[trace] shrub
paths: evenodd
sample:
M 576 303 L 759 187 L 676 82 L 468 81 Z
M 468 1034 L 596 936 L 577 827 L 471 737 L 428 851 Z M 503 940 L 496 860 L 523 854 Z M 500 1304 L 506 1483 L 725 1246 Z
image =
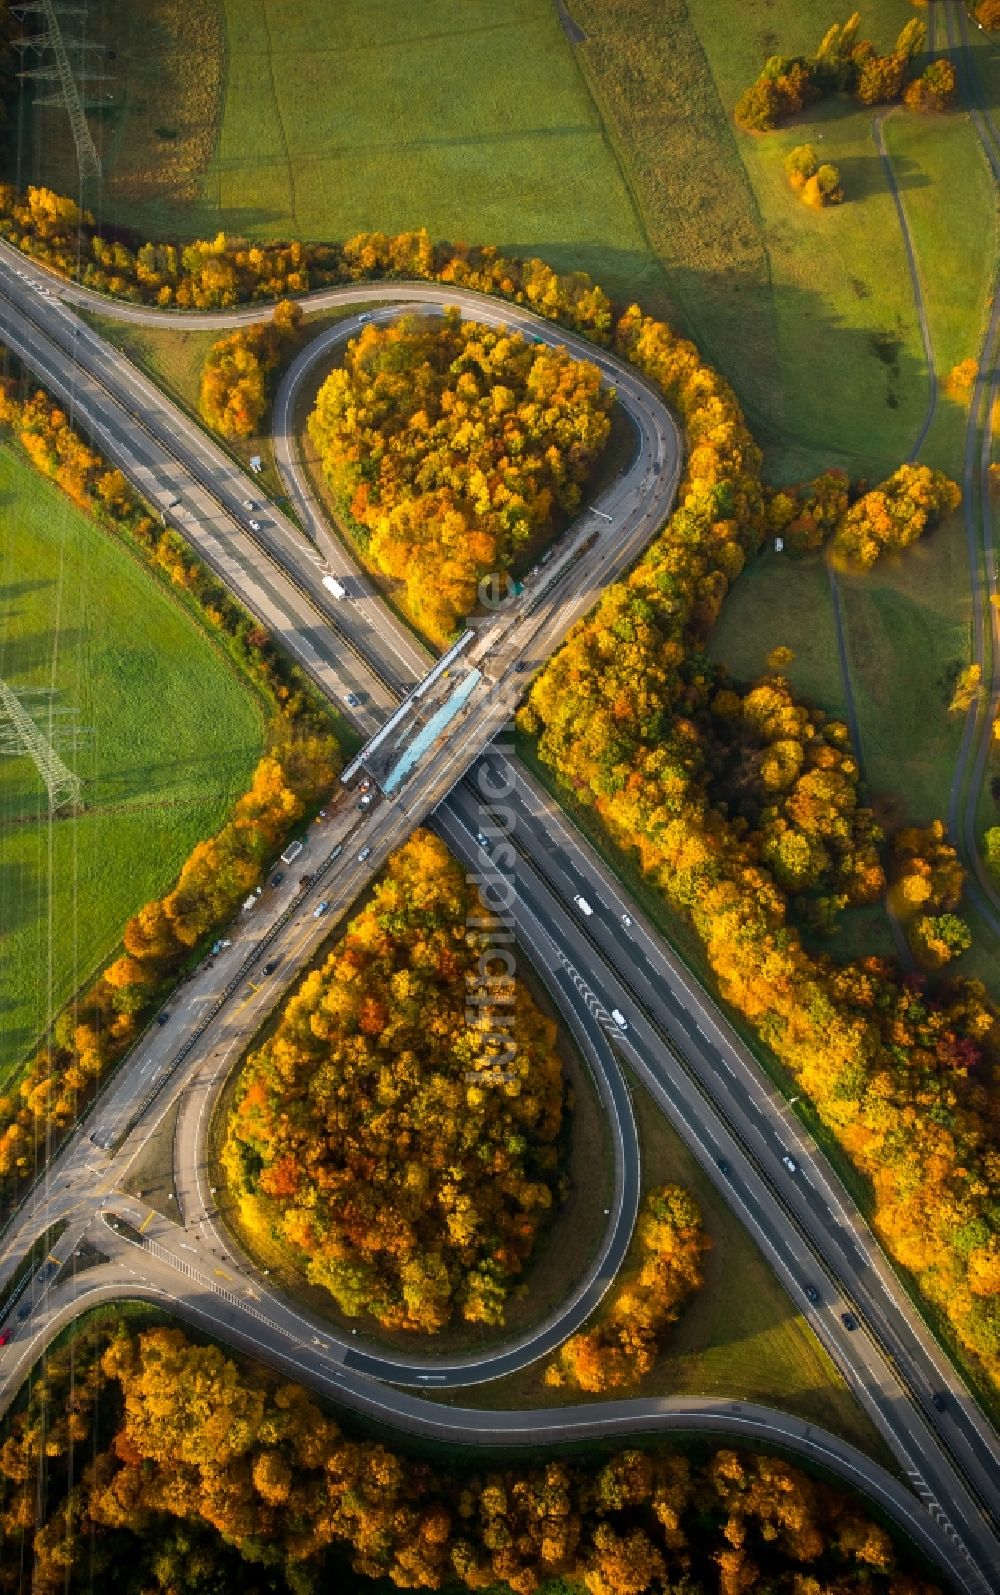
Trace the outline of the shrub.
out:
M 820 163 L 814 147 L 809 144 L 795 146 L 786 158 L 784 164 L 791 186 L 797 190 L 801 190 L 818 169 Z
M 957 79 L 954 65 L 945 58 L 939 58 L 930 64 L 921 76 L 910 83 L 904 94 L 904 102 L 908 109 L 921 113 L 940 112 L 949 108 L 954 101 L 957 89 Z
M 840 183 L 839 169 L 831 163 L 824 163 L 809 177 L 802 191 L 802 200 L 815 208 L 822 208 L 842 203 L 844 196 Z

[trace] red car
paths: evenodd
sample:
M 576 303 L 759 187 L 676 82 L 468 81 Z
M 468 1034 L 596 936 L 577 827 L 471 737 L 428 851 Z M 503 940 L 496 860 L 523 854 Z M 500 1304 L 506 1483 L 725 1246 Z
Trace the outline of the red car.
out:
M 0 1346 L 8 1345 L 12 1338 L 12 1332 L 8 1329 L 0 1330 Z

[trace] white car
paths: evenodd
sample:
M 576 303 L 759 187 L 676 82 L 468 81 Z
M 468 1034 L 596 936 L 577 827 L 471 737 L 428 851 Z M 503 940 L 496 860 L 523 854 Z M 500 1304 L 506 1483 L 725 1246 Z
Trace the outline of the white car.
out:
M 793 1174 L 797 1173 L 798 1166 L 794 1159 L 786 1153 L 782 1158 L 782 1162 L 788 1171 Z
M 370 846 L 365 846 L 359 853 L 357 856 L 357 862 L 365 862 L 370 855 L 372 850 Z
M 623 913 L 621 917 L 621 922 L 624 928 L 629 929 L 631 928 L 633 922 L 631 916 L 627 913 Z
M 589 902 L 581 895 L 577 894 L 574 898 L 574 902 L 582 914 L 586 917 L 591 917 L 593 913 L 593 909 Z
M 259 533 L 262 529 L 262 524 L 258 519 L 251 518 L 248 523 L 249 529 L 254 532 Z
M 626 1018 L 619 1009 L 615 1008 L 611 1010 L 611 1016 L 614 1022 L 621 1031 L 627 1031 L 628 1025 Z

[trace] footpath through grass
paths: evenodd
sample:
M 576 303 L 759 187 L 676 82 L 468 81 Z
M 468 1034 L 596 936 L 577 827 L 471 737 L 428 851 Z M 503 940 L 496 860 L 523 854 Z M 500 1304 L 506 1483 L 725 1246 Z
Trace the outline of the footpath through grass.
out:
M 60 743 L 66 763 L 84 779 L 84 814 L 49 821 L 44 785 L 28 758 L 0 759 L 0 1062 L 0 1080 L 11 1073 L 59 1008 L 117 944 L 124 922 L 143 902 L 163 892 L 196 841 L 216 829 L 246 783 L 263 745 L 263 712 L 228 663 L 174 598 L 13 450 L 0 447 L 0 677 L 17 690 L 52 689 L 57 717 L 81 732 L 75 744 L 64 735 Z

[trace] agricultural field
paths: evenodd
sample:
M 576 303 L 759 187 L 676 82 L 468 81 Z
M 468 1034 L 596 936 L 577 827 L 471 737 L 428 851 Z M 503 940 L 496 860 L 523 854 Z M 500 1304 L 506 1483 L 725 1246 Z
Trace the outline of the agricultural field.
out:
M 742 134 L 732 124 L 732 106 L 771 53 L 809 52 L 840 13 L 828 0 L 746 0 L 738 28 L 716 0 L 639 0 L 607 7 L 602 0 L 577 0 L 574 12 L 589 37 L 579 56 L 630 176 L 652 246 L 663 264 L 683 325 L 736 386 L 767 453 L 772 478 L 790 481 L 836 462 L 859 474 L 882 473 L 908 454 L 927 408 L 926 366 L 895 206 L 872 136 L 872 114 L 841 98 L 818 104 L 777 132 L 762 137 Z M 922 277 L 939 371 L 950 369 L 956 319 L 962 319 L 965 341 L 975 346 L 991 269 L 994 221 L 988 173 L 965 116 L 927 121 L 897 111 L 887 121 L 886 138 L 908 214 L 913 200 Z M 782 162 L 790 147 L 808 140 L 841 168 L 847 202 L 825 212 L 807 212 L 787 183 Z M 863 32 L 888 46 L 913 12 L 906 0 L 870 0 L 862 6 Z M 961 250 L 961 284 L 956 301 L 955 250 Z
M 118 7 L 114 130 L 106 133 L 107 177 L 96 200 L 107 222 L 158 236 L 213 236 L 220 228 L 255 238 L 338 239 L 364 229 L 400 230 L 425 225 L 434 236 L 496 243 L 517 254 L 540 254 L 558 268 L 584 267 L 625 298 L 662 293 L 662 280 L 624 177 L 550 0 L 508 0 L 500 12 L 486 0 L 423 0 L 418 8 L 393 0 L 344 0 L 332 30 L 325 0 L 225 0 L 225 79 L 221 102 L 214 101 L 205 58 L 194 69 L 206 79 L 201 101 L 206 123 L 222 112 L 218 128 L 211 126 L 212 153 L 189 198 L 190 183 L 157 181 L 154 174 L 177 160 L 176 140 L 165 140 L 149 73 L 149 37 L 158 40 L 164 72 L 176 75 L 181 44 L 168 49 L 174 0 L 113 1 Z M 33 152 L 35 176 L 70 179 L 71 143 L 50 112 L 40 112 Z M 149 181 L 141 183 L 136 146 L 146 149 Z
M 61 1004 L 116 945 L 124 922 L 140 904 L 163 891 L 196 841 L 216 828 L 247 780 L 262 747 L 263 711 L 181 605 L 8 446 L 0 450 L 3 514 L 0 521 L 1 678 L 18 690 L 51 690 L 52 697 L 27 699 L 37 707 L 50 701 L 67 728 L 59 743 L 67 765 L 83 778 L 84 813 L 50 822 L 44 785 L 27 758 L 0 760 L 0 1013 L 0 1079 L 9 1075 Z

